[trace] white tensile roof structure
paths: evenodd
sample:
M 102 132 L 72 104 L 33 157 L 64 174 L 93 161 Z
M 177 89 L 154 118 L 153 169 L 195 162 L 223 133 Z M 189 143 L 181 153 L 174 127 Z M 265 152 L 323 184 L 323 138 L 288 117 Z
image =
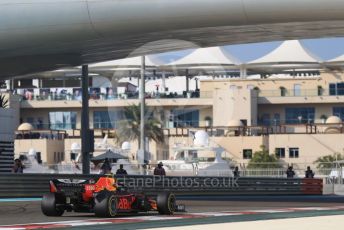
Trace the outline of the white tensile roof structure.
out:
M 89 69 L 92 71 L 109 71 L 119 69 L 140 69 L 142 64 L 141 60 L 141 56 L 136 56 L 138 57 L 133 57 L 122 59 L 103 62 L 93 64 L 89 65 Z M 147 55 L 149 56 L 145 56 L 145 66 L 148 68 L 155 68 L 160 65 L 164 64 L 164 62 L 160 59 L 153 55 Z
M 186 56 L 177 60 L 167 64 L 166 66 L 179 68 L 177 67 L 190 67 L 201 66 L 205 67 L 218 66 L 234 66 L 240 63 L 237 59 L 233 57 L 229 54 L 224 52 L 220 47 L 210 47 L 208 48 L 200 48 L 193 51 L 193 52 Z
M 262 57 L 247 63 L 248 67 L 250 65 L 252 66 L 282 64 L 318 64 L 320 60 L 311 53 L 303 47 L 301 43 L 297 40 L 287 40 L 289 41 L 284 41 L 281 45 L 269 53 Z
M 334 69 L 343 69 L 344 67 L 344 54 L 341 55 L 332 59 L 326 61 L 324 64 L 327 68 Z
M 344 54 L 342 55 L 341 55 L 335 58 L 331 59 L 327 61 L 326 62 L 326 63 L 333 64 L 344 64 Z

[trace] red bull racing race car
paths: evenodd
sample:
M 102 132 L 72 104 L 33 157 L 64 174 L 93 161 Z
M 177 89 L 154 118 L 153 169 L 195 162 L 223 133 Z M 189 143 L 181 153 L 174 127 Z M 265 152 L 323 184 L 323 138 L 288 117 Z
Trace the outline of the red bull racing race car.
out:
M 165 215 L 170 215 L 177 211 L 183 211 L 183 206 L 177 206 L 174 194 L 167 192 L 157 194 L 156 200 L 141 193 L 130 193 L 124 186 L 120 186 L 116 183 L 116 179 L 112 177 L 108 177 L 104 176 L 97 179 L 82 180 L 56 179 L 50 181 L 50 193 L 44 195 L 41 204 L 42 212 L 47 216 L 62 216 L 65 211 L 69 211 L 92 213 L 99 217 L 113 217 L 118 214 L 127 213 L 133 213 L 155 211 Z

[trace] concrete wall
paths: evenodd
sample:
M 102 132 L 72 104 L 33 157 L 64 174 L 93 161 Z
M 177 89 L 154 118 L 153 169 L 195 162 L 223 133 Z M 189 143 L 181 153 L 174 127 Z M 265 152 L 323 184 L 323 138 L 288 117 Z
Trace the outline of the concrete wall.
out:
M 243 158 L 243 149 L 251 149 L 253 153 L 260 150 L 260 146 L 265 145 L 269 150 L 270 154 L 275 154 L 275 148 L 285 148 L 285 153 L 286 157 L 282 160 L 290 164 L 292 163 L 301 165 L 310 164 L 315 161 L 318 157 L 335 153 L 344 153 L 344 134 L 296 134 L 286 135 L 252 136 L 233 136 L 211 137 L 210 142 L 212 146 L 217 145 L 222 146 L 228 154 L 222 156 L 232 158 L 238 163 L 248 163 L 249 160 Z M 17 158 L 20 153 L 28 152 L 30 148 L 34 148 L 37 152 L 41 152 L 42 159 L 44 163 L 55 164 L 54 158 L 54 154 L 60 152 L 64 153 L 65 162 L 71 162 L 70 157 L 72 143 L 81 143 L 80 139 L 51 140 L 43 139 L 24 140 L 15 140 L 15 153 Z M 174 154 L 173 146 L 179 145 L 190 146 L 194 143 L 192 137 L 171 137 L 166 140 L 166 144 L 157 144 L 152 141 L 149 144 L 149 149 L 152 154 L 151 162 L 154 162 L 165 159 L 170 159 Z M 132 147 L 128 154 L 130 160 L 134 156 L 136 161 L 137 143 L 138 142 L 134 141 L 130 143 Z M 292 147 L 299 148 L 299 158 L 289 158 L 289 154 L 288 150 Z M 214 153 L 210 152 L 201 152 L 198 157 L 214 157 Z M 120 147 L 114 140 L 110 138 L 107 144 Z M 97 156 L 106 150 L 99 150 L 93 154 Z M 95 143 L 100 143 L 103 139 L 96 139 Z
M 247 125 L 256 125 L 257 103 L 255 99 L 254 92 L 249 90 L 228 89 L 226 90 L 215 90 L 214 95 L 213 114 L 214 120 L 213 121 L 214 126 L 227 126 L 231 120 L 247 120 Z
M 288 90 L 286 91 L 293 91 L 295 83 L 301 85 L 301 89 L 305 92 L 310 95 L 312 94 L 317 95 L 317 90 L 318 86 L 322 86 L 324 90 L 328 89 L 330 83 L 340 82 L 344 82 L 344 72 L 335 71 L 329 72 L 322 71 L 320 76 L 314 77 L 293 77 L 281 79 L 271 77 L 267 79 L 230 79 L 208 80 L 201 80 L 200 87 L 201 91 L 211 91 L 216 89 L 219 90 L 226 90 L 232 87 L 236 87 L 238 89 L 247 89 L 249 85 L 249 87 L 258 87 L 260 91 L 267 91 L 271 96 L 273 91 L 277 92 L 275 96 L 278 96 L 278 92 L 282 86 Z
M 50 164 L 54 164 L 58 163 L 54 160 L 54 156 L 58 153 L 63 154 L 65 153 L 64 148 L 64 140 L 39 139 L 18 139 L 20 140 L 15 140 L 15 155 L 17 158 L 21 154 L 28 153 L 28 151 L 32 148 L 37 152 L 41 152 L 41 158 L 44 163 Z M 66 160 L 66 156 L 65 154 L 65 158 Z
M 260 150 L 260 146 L 264 145 L 268 147 L 268 137 L 264 136 L 239 136 L 237 137 L 214 137 L 210 139 L 213 140 L 213 141 L 223 147 L 235 161 L 244 163 L 248 163 L 249 160 L 247 160 L 243 159 L 243 150 L 246 149 L 252 149 L 253 153 Z
M 290 163 L 296 163 L 300 164 L 313 162 L 319 157 L 326 155 L 331 155 L 335 153 L 344 153 L 344 134 L 293 134 L 289 135 L 269 135 L 269 148 L 271 153 L 274 153 L 275 148 L 285 148 L 286 152 L 285 151 L 286 157 L 284 160 Z M 289 153 L 288 149 L 291 147 L 299 147 L 299 158 L 289 158 Z

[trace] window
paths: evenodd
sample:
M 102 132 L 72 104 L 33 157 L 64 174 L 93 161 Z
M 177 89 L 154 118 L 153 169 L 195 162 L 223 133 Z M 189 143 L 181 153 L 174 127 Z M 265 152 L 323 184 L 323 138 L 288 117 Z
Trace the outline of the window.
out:
M 247 85 L 247 89 L 250 90 L 252 90 L 256 87 L 253 85 Z
M 49 112 L 49 119 L 50 129 L 57 130 L 76 129 L 76 125 L 77 113 L 75 112 Z
M 266 114 L 264 114 L 261 116 L 260 125 L 266 126 L 270 126 L 271 124 L 270 114 L 264 113 Z
M 36 152 L 36 159 L 39 164 L 42 164 L 41 152 Z
M 343 82 L 341 83 L 333 83 L 329 84 L 329 91 L 330 95 L 344 95 L 344 84 Z
M 26 119 L 27 123 L 29 123 L 34 126 L 35 124 L 34 125 L 35 121 L 34 123 L 34 118 L 32 117 L 27 117 Z
M 36 128 L 39 129 L 44 129 L 43 119 L 44 118 L 40 117 L 38 118 L 37 119 Z
M 171 117 L 174 123 L 174 127 L 199 127 L 199 110 L 193 110 L 189 109 L 179 110 L 176 109 L 171 111 Z
M 274 116 L 274 120 L 273 118 L 274 125 L 280 125 L 280 114 L 279 113 L 275 113 Z
M 314 107 L 308 107 L 304 108 L 300 107 L 302 108 L 286 108 L 286 123 L 289 124 L 313 123 L 314 121 L 315 114 L 315 110 Z
M 294 84 L 294 96 L 301 96 L 301 85 L 299 84 Z
M 344 95 L 344 83 L 337 83 L 337 95 Z
M 283 87 L 280 87 L 280 96 L 286 96 L 287 92 L 287 89 Z
M 119 111 L 121 110 L 117 111 L 94 111 L 93 122 L 93 127 L 96 129 L 110 129 L 117 128 L 117 126 L 116 125 L 119 120 L 123 120 L 124 118 L 124 116 L 123 111 Z
M 277 158 L 285 158 L 285 148 L 275 148 L 275 153 Z
M 343 121 L 344 119 L 344 107 L 333 107 L 333 115 L 336 116 L 340 117 Z
M 244 149 L 243 152 L 243 159 L 252 159 L 252 149 Z
M 72 161 L 76 160 L 77 154 L 75 153 L 71 153 L 70 156 L 70 160 L 74 160 Z
M 289 148 L 289 158 L 299 158 L 299 148 Z
M 332 95 L 336 95 L 336 84 L 331 83 L 330 85 L 329 83 L 329 94 Z

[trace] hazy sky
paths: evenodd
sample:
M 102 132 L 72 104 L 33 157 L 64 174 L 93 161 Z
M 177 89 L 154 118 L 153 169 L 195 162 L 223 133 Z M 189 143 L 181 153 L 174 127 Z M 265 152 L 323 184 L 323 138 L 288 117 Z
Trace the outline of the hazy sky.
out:
M 344 54 L 344 38 L 332 38 L 328 39 L 317 39 L 301 40 L 302 45 L 311 52 L 322 59 L 322 60 L 326 60 L 331 59 L 340 55 Z M 225 49 L 229 51 L 232 55 L 237 57 L 242 60 L 245 61 L 253 60 L 267 53 L 277 47 L 282 42 L 269 42 L 267 43 L 258 43 L 242 45 L 238 45 L 226 46 Z
M 301 40 L 302 45 L 316 56 L 323 60 L 328 60 L 344 54 L 344 38 L 326 38 L 324 39 L 313 39 Z M 223 48 L 235 57 L 244 62 L 253 60 L 262 56 L 274 49 L 281 44 L 281 40 L 277 42 L 256 43 L 241 45 L 234 45 L 226 46 Z M 168 59 L 177 59 L 191 52 L 189 51 L 172 52 Z

